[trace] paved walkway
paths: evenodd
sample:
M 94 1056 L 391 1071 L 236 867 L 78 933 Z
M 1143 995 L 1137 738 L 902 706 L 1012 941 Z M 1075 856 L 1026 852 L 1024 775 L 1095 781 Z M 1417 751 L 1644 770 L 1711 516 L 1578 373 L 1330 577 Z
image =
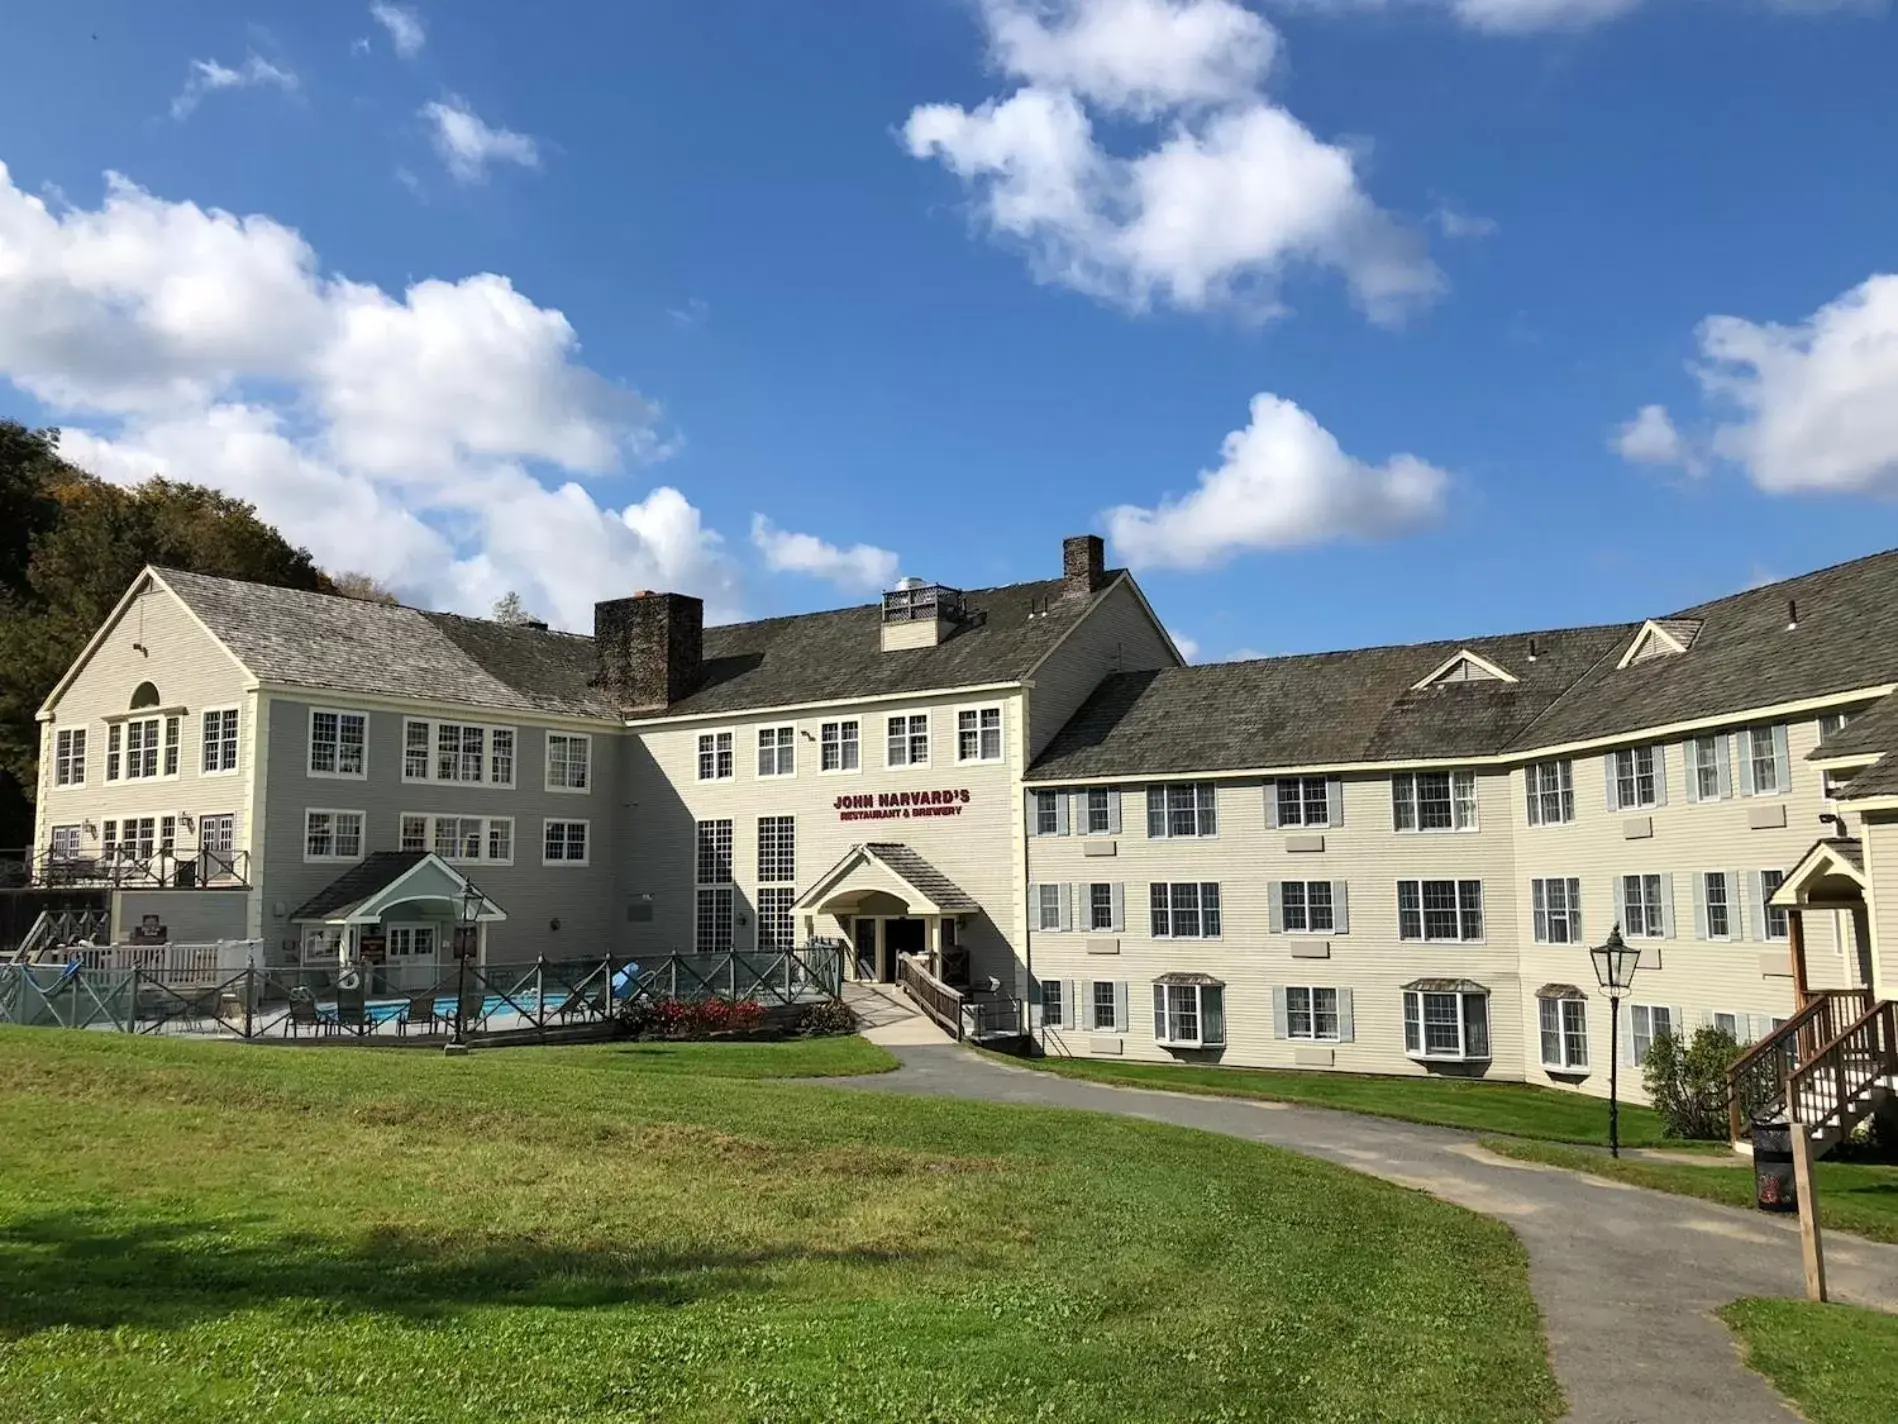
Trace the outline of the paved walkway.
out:
M 1531 1262 L 1531 1286 L 1545 1317 L 1553 1365 L 1576 1421 L 1600 1424 L 1797 1424 L 1798 1417 L 1761 1377 L 1743 1366 L 1731 1332 L 1710 1312 L 1742 1296 L 1797 1296 L 1804 1290 L 1797 1227 L 1778 1219 L 1497 1157 L 1480 1150 L 1471 1134 L 1317 1109 L 1110 1087 L 998 1064 L 947 1043 L 890 1047 L 903 1066 L 892 1074 L 829 1081 L 839 1087 L 1097 1111 L 1229 1134 L 1298 1151 L 1424 1191 L 1506 1221 L 1526 1244 Z M 1836 1235 L 1827 1238 L 1828 1275 L 1834 1298 L 1898 1311 L 1898 1248 Z

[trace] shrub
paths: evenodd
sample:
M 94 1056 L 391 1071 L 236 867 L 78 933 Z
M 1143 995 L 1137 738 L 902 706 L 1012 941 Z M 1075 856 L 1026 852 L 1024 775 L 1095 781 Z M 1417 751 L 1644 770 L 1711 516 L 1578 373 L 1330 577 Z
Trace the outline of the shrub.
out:
M 755 1000 L 731 1001 L 718 999 L 692 1000 L 667 998 L 658 1001 L 640 1000 L 626 1002 L 618 1011 L 618 1021 L 621 1032 L 634 1037 L 657 1037 L 678 1040 L 702 1039 L 719 1034 L 751 1033 L 763 1026 L 765 1011 Z
M 1643 1064 L 1643 1081 L 1653 1106 L 1662 1119 L 1666 1136 L 1686 1139 L 1723 1140 L 1728 1132 L 1728 1069 L 1741 1050 L 1734 1036 L 1718 1028 L 1702 1027 L 1688 1040 L 1665 1034 L 1653 1039 Z
M 799 1023 L 797 1031 L 802 1036 L 841 1036 L 855 1034 L 859 1029 L 859 1021 L 855 1011 L 841 1000 L 828 1000 L 810 1009 Z

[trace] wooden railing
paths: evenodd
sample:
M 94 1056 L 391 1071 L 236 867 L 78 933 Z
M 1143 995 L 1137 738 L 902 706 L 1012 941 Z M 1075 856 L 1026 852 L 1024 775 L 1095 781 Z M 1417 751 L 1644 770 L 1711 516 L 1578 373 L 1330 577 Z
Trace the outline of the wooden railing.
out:
M 940 1027 L 960 1041 L 963 1036 L 963 1017 L 964 997 L 960 992 L 929 974 L 926 960 L 922 955 L 904 954 L 898 956 L 897 983 L 921 1009 Z
M 1898 1071 L 1898 1005 L 1888 1001 L 1876 1004 L 1790 1075 L 1787 1103 L 1793 1121 L 1809 1129 L 1834 1129 L 1842 1135 L 1862 1113 L 1852 1111 L 1868 1088 Z
M 1745 1139 L 1752 1118 L 1771 1115 L 1787 1107 L 1789 1080 L 1802 1063 L 1810 1062 L 1874 1006 L 1869 989 L 1821 991 L 1774 1032 L 1751 1047 L 1728 1070 L 1728 1101 L 1730 1138 L 1737 1143 Z
M 963 1006 L 964 1036 L 970 1039 L 1014 1038 L 1027 1033 L 1022 1001 L 1013 997 L 968 1002 Z

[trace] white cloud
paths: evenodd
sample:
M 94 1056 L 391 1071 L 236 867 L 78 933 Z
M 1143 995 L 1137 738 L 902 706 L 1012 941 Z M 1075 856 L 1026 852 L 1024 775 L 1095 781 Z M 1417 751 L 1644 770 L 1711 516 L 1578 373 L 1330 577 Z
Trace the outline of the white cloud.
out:
M 1665 406 L 1652 403 L 1642 408 L 1633 419 L 1618 428 L 1610 442 L 1611 448 L 1631 463 L 1659 466 L 1678 466 L 1695 475 L 1704 473 L 1704 465 L 1700 454 L 1678 430 Z
M 451 96 L 447 101 L 432 101 L 419 112 L 432 126 L 431 139 L 451 174 L 460 182 L 471 183 L 485 182 L 490 164 L 509 163 L 536 169 L 540 163 L 539 147 L 533 138 L 504 128 L 490 128 L 463 99 Z
M 1499 229 L 1499 225 L 1495 220 L 1479 215 L 1464 213 L 1441 203 L 1431 214 L 1431 220 L 1447 239 L 1478 239 L 1493 236 Z
M 1197 489 L 1180 498 L 1163 500 L 1156 509 L 1121 505 L 1104 516 L 1115 547 L 1133 568 L 1208 568 L 1219 564 L 1237 552 L 1313 544 L 1340 539 L 1393 537 L 1426 526 L 1440 515 L 1449 482 L 1448 474 L 1414 456 L 1401 453 L 1377 467 L 1352 458 L 1312 416 L 1290 401 L 1263 392 L 1252 399 L 1248 426 L 1225 437 L 1220 468 L 1202 472 Z
M 1644 0 L 1411 0 L 1444 9 L 1469 28 L 1498 36 L 1519 36 L 1556 31 L 1577 31 L 1621 17 L 1641 6 Z M 1790 14 L 1883 13 L 1890 0 L 1756 0 L 1761 7 Z M 1279 0 L 1287 8 L 1336 12 L 1382 10 L 1403 0 Z
M 751 540 L 763 556 L 767 567 L 776 572 L 791 572 L 822 578 L 848 591 L 871 592 L 889 588 L 897 577 L 899 561 L 895 552 L 860 543 L 844 549 L 809 534 L 780 530 L 763 514 L 753 514 Z
M 378 0 L 369 7 L 372 17 L 385 29 L 398 56 L 408 59 L 421 52 L 426 42 L 426 30 L 420 14 L 414 7 L 388 3 L 384 0 Z
M 1166 632 L 1183 660 L 1188 663 L 1197 662 L 1201 647 L 1199 641 L 1171 628 L 1167 628 Z
M 1139 311 L 1161 301 L 1189 311 L 1228 307 L 1259 317 L 1277 310 L 1276 289 L 1287 269 L 1300 264 L 1338 269 L 1372 317 L 1392 320 L 1439 290 L 1441 278 L 1416 239 L 1375 206 L 1361 188 L 1353 153 L 1323 141 L 1257 91 L 1277 48 L 1276 35 L 1263 20 L 1227 0 L 988 0 L 983 13 L 999 65 L 1028 83 L 1013 94 L 968 109 L 952 104 L 919 105 L 909 116 L 902 135 L 912 157 L 939 160 L 965 184 L 990 231 L 1025 248 L 1036 276 Z M 1088 104 L 1110 115 L 1127 113 L 1158 125 L 1147 146 L 1128 154 L 1111 153 L 1097 139 Z
M 662 486 L 619 508 L 601 505 L 577 480 L 612 473 L 657 447 L 657 414 L 648 402 L 583 365 L 572 325 L 493 274 L 418 282 L 399 295 L 327 275 L 301 236 L 276 222 L 164 200 L 115 175 L 98 209 L 59 209 L 18 189 L 0 164 L 0 375 L 68 417 L 63 451 L 106 478 L 130 482 L 158 472 L 211 485 L 246 499 L 328 567 L 364 570 L 416 601 L 481 613 L 510 588 L 564 627 L 589 627 L 592 601 L 650 586 L 702 594 L 714 620 L 738 616 L 741 590 L 721 539 L 680 492 Z
M 214 60 L 192 60 L 185 86 L 169 106 L 172 118 L 181 120 L 189 115 L 207 93 L 235 88 L 274 87 L 285 93 L 293 93 L 299 88 L 299 79 L 294 73 L 269 62 L 253 52 L 234 70 Z

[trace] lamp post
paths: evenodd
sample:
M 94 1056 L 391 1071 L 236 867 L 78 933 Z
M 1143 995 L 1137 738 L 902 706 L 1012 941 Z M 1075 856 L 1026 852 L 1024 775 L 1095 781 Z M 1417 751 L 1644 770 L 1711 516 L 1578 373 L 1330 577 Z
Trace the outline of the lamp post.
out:
M 1610 1073 L 1610 1111 L 1609 1122 L 1611 1155 L 1619 1158 L 1618 1117 L 1618 1020 L 1620 1000 L 1628 991 L 1639 962 L 1640 951 L 1626 946 L 1617 923 L 1604 944 L 1589 951 L 1600 987 L 1607 993 L 1611 1006 Z
M 478 935 L 478 917 L 485 898 L 472 883 L 466 883 L 459 900 L 457 922 L 453 938 L 453 953 L 457 963 L 457 986 L 453 1033 L 444 1051 L 450 1054 L 461 1054 L 467 1051 L 465 1036 L 465 984 L 467 964 L 477 951 Z

